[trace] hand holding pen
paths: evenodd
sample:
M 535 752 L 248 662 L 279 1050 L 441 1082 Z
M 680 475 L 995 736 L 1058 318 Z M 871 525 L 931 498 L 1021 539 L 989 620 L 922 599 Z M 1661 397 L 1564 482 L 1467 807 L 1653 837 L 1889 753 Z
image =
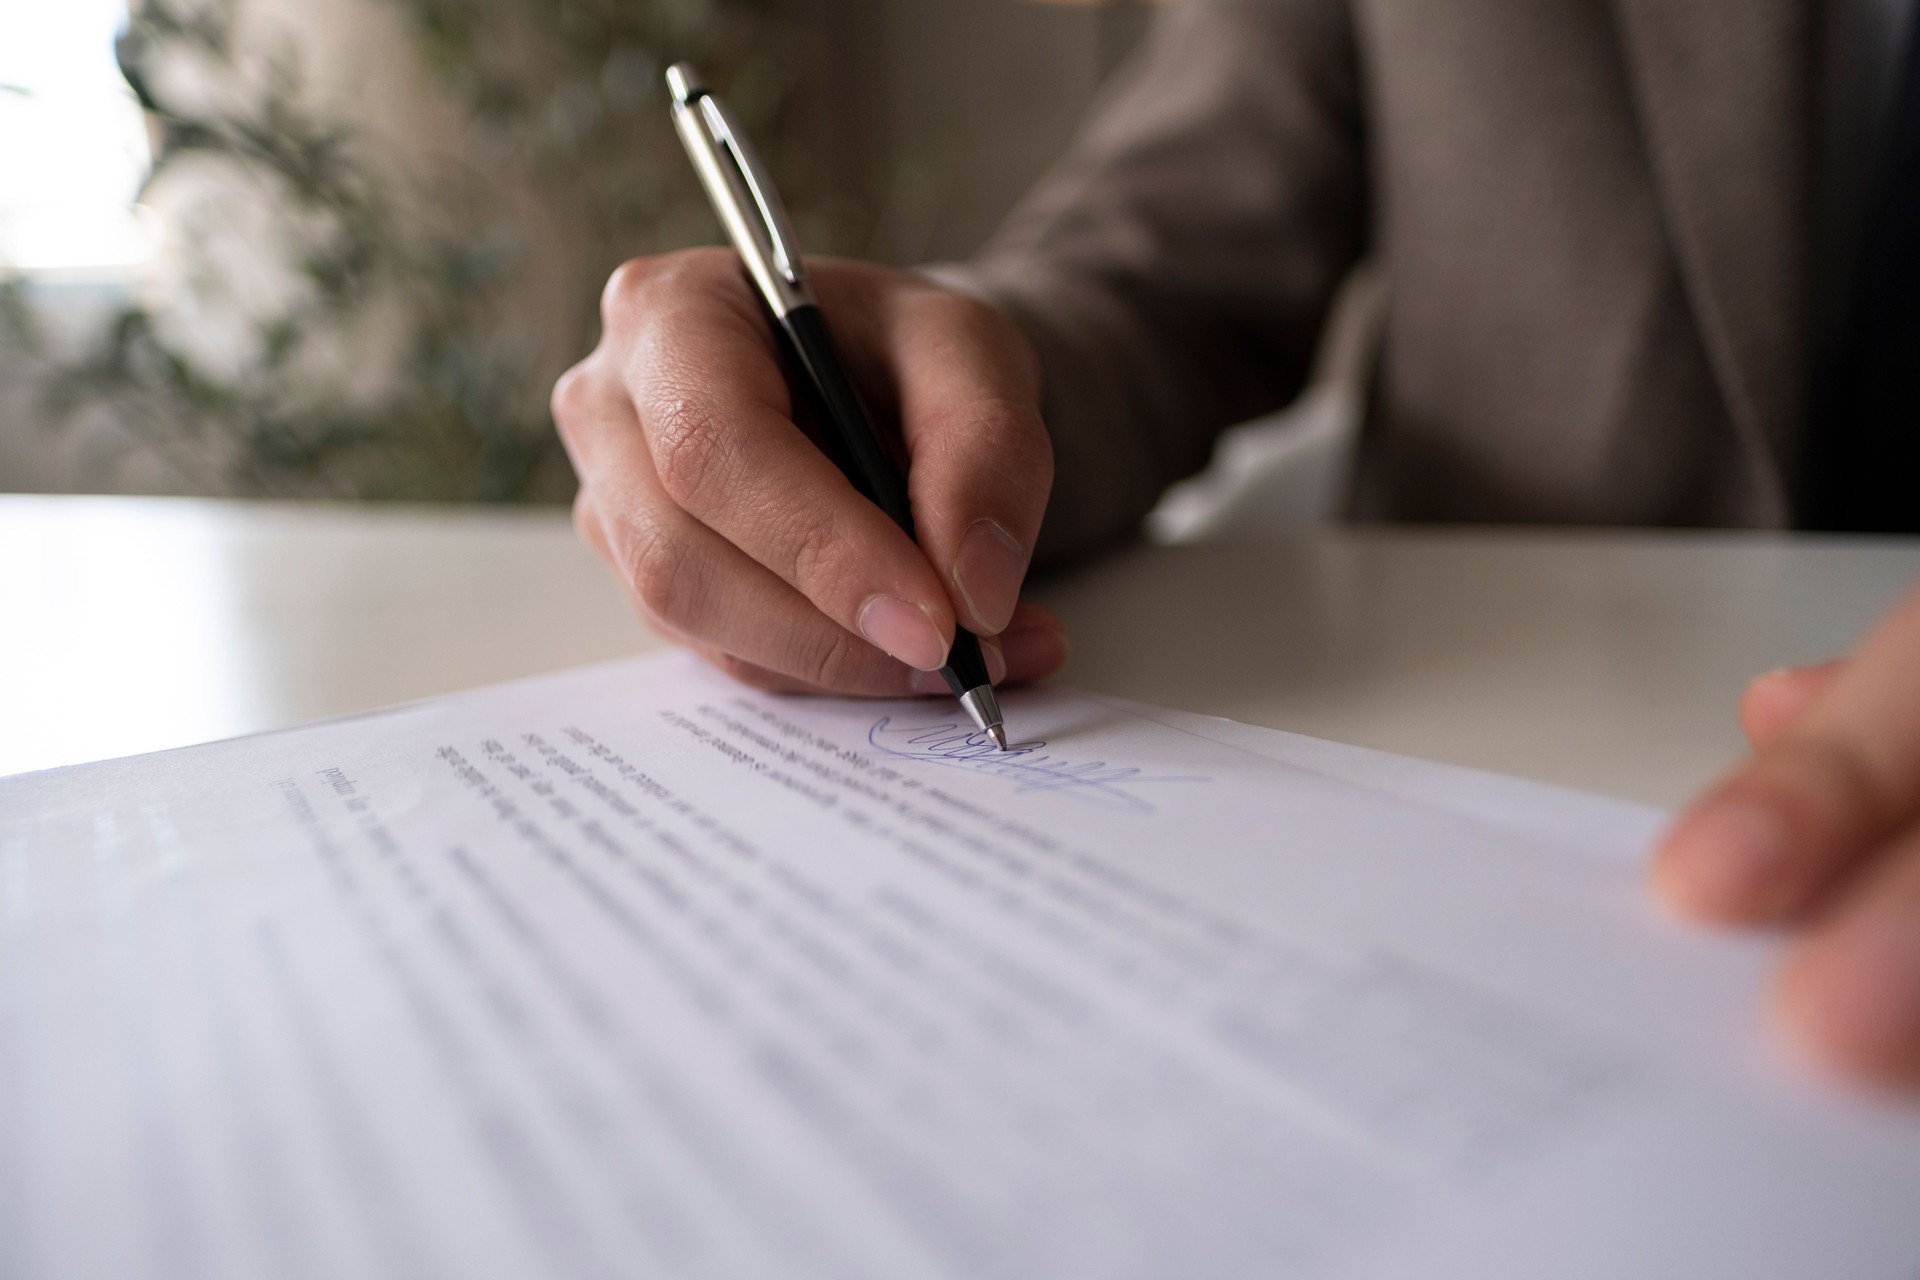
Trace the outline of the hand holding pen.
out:
M 912 540 L 916 533 L 905 477 L 890 456 L 854 383 L 808 280 L 784 207 L 749 141 L 723 105 L 684 63 L 668 70 L 674 122 L 703 185 L 765 307 L 785 354 L 789 382 L 819 431 L 823 450 L 852 486 Z M 1004 752 L 1008 741 L 989 669 L 976 635 L 962 628 L 953 632 L 938 673 L 980 730 Z M 882 595 L 865 602 L 856 621 L 871 640 L 897 620 L 917 623 L 900 603 Z M 898 619 L 872 617 L 882 611 L 899 614 Z
M 602 342 L 555 388 L 553 412 L 583 486 L 575 511 L 579 531 L 609 564 L 647 622 L 745 682 L 766 689 L 878 696 L 949 691 L 940 674 L 958 628 L 974 632 L 993 683 L 1038 679 L 1062 665 L 1067 646 L 1055 618 L 1017 597 L 1051 483 L 1051 455 L 1039 412 L 1034 356 L 1009 322 L 990 307 L 907 273 L 850 262 L 809 259 L 805 272 L 860 387 L 883 422 L 898 419 L 915 535 L 911 539 L 801 432 L 775 331 L 734 250 L 700 249 L 627 263 L 604 293 Z

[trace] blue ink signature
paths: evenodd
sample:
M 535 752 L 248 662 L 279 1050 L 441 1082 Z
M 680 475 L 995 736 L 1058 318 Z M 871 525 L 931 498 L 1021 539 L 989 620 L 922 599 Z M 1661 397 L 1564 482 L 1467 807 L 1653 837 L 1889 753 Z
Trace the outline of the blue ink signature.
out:
M 1147 776 L 1139 768 L 1096 762 L 1075 763 L 1042 752 L 1044 740 L 1016 744 L 1000 752 L 986 735 L 971 726 L 953 722 L 925 725 L 894 724 L 890 715 L 875 721 L 867 736 L 870 745 L 889 757 L 965 769 L 1007 779 L 1021 792 L 1061 792 L 1118 811 L 1149 815 L 1157 811 L 1152 803 L 1128 788 L 1171 783 L 1203 783 L 1210 780 L 1199 776 Z

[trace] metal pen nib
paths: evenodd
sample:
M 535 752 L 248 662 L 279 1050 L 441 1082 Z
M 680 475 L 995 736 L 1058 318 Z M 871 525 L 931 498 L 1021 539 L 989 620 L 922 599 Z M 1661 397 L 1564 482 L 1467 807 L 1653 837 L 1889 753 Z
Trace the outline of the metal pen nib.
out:
M 977 726 L 993 740 L 998 750 L 1005 751 L 1008 747 L 1003 717 L 992 686 L 984 684 L 961 693 L 959 700 Z

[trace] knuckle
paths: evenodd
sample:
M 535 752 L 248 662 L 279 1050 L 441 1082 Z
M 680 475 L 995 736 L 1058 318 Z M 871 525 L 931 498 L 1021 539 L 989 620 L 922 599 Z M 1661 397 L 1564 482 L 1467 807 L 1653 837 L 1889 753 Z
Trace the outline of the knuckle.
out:
M 685 249 L 650 260 L 652 273 L 663 287 L 707 289 L 718 272 L 732 279 L 738 272 L 739 259 L 734 251 L 714 246 L 706 246 Z
M 686 292 L 710 293 L 717 279 L 734 280 L 737 276 L 737 256 L 728 250 L 710 246 L 682 250 L 666 254 L 632 258 L 620 264 L 610 275 L 601 295 L 601 315 L 607 328 L 617 327 L 630 317 L 649 313 L 657 301 Z
M 642 297 L 661 260 L 656 257 L 638 257 L 623 262 L 611 273 L 601 295 L 601 313 L 604 325 L 610 329 L 638 309 Z
M 569 367 L 556 381 L 549 397 L 550 412 L 557 427 L 564 437 L 570 424 L 583 415 L 591 392 L 587 381 L 591 377 L 586 360 Z
M 1053 447 L 1034 409 L 1010 399 L 996 397 L 974 402 L 954 411 L 929 434 L 945 461 L 978 487 L 1014 501 L 1033 496 L 1044 498 L 1051 490 L 1055 473 Z
M 811 684 L 826 689 L 853 691 L 861 688 L 871 659 L 869 647 L 850 633 L 836 627 L 821 641 L 810 646 L 800 657 L 798 676 Z
M 682 507 L 691 511 L 703 508 L 725 482 L 729 449 L 725 436 L 706 406 L 681 397 L 656 408 L 648 416 L 648 434 L 657 474 L 667 493 Z
M 636 599 L 647 615 L 671 626 L 681 626 L 693 613 L 699 582 L 691 551 L 684 542 L 650 522 L 632 526 L 624 542 L 621 559 Z
M 1054 463 L 1051 441 L 1034 408 L 1010 399 L 996 399 L 986 407 L 977 420 L 972 432 L 976 444 L 987 451 L 988 456 L 1002 460 L 1011 478 L 1031 477 L 1051 481 Z
M 791 581 L 805 594 L 811 596 L 831 574 L 841 542 L 825 522 L 810 519 L 794 530 L 789 540 L 791 548 Z

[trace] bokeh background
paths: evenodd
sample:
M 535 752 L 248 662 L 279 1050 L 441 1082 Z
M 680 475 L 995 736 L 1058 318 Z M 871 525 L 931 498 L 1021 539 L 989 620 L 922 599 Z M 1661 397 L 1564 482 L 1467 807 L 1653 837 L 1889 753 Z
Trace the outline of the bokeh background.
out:
M 172 493 L 429 501 L 565 501 L 574 483 L 553 437 L 545 403 L 553 378 L 594 343 L 600 283 L 621 259 L 719 239 L 668 119 L 660 73 L 675 59 L 692 59 L 745 119 L 770 160 L 808 248 L 907 265 L 968 255 L 1052 157 L 1151 18 L 1146 0 L 1050 4 L 1028 0 L 132 0 L 0 0 L 0 491 Z

